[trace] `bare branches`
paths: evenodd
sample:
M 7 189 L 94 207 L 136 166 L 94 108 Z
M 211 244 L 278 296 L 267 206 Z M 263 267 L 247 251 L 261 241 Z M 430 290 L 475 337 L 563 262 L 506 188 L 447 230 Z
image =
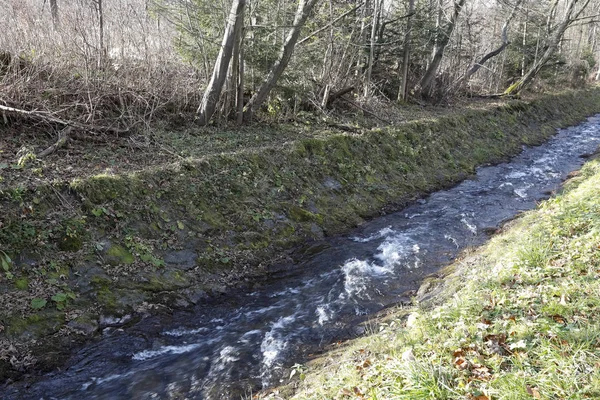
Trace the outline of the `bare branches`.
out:
M 34 120 L 60 125 L 66 127 L 78 128 L 79 129 L 90 132 L 97 132 L 106 133 L 123 134 L 128 133 L 131 129 L 123 129 L 107 126 L 100 126 L 84 124 L 74 121 L 69 121 L 61 119 L 50 113 L 37 111 L 31 111 L 5 106 L 0 105 L 0 109 L 3 113 L 10 114 Z
M 324 31 L 328 29 L 343 19 L 347 16 L 353 13 L 363 6 L 365 2 L 363 2 L 354 7 L 345 13 L 341 15 L 328 24 L 321 28 L 311 33 L 304 38 L 298 41 L 297 45 L 299 46 L 313 37 Z

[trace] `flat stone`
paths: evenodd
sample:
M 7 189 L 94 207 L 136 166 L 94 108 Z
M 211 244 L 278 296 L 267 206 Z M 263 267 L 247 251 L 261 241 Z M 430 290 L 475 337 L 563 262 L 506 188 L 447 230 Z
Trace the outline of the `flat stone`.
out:
M 87 336 L 94 334 L 98 330 L 99 326 L 98 321 L 88 321 L 72 320 L 66 325 L 72 329 L 80 332 Z
M 197 255 L 195 251 L 189 250 L 182 250 L 180 251 L 175 251 L 169 252 L 164 256 L 164 260 L 167 265 L 183 270 L 189 270 L 194 269 L 196 265 Z
M 196 304 L 197 304 L 203 300 L 208 298 L 210 296 L 204 290 L 200 289 L 199 289 L 189 288 L 191 289 L 184 290 L 183 293 L 191 303 Z
M 322 239 L 324 238 L 324 234 L 323 230 L 320 226 L 315 223 L 312 223 L 311 226 L 311 233 L 314 239 Z
M 334 190 L 338 190 L 342 189 L 342 186 L 340 182 L 336 180 L 331 177 L 327 177 L 323 183 L 324 186 L 329 189 Z

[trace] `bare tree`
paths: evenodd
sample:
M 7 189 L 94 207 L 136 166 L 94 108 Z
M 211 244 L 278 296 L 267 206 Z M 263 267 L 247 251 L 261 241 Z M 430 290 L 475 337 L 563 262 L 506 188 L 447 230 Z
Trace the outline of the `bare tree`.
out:
M 502 27 L 501 33 L 501 37 L 502 43 L 499 47 L 492 51 L 486 54 L 478 61 L 471 66 L 465 74 L 458 82 L 456 86 L 460 87 L 461 86 L 467 84 L 472 76 L 489 60 L 497 56 L 503 52 L 510 44 L 508 36 L 508 31 L 510 24 L 514 18 L 523 0 L 517 0 L 511 12 Z
M 524 88 L 538 75 L 541 70 L 555 53 L 566 31 L 588 6 L 591 0 L 585 0 L 578 11 L 575 10 L 580 0 L 569 0 L 563 17 L 559 24 L 551 30 L 550 35 L 546 41 L 543 54 L 531 67 L 522 78 L 508 88 L 504 93 L 506 95 L 513 95 L 517 94 Z M 556 2 L 552 8 L 551 15 L 556 7 Z
M 412 17 L 414 13 L 415 0 L 408 0 L 408 11 L 405 35 L 404 36 L 404 45 L 401 78 L 402 79 L 400 89 L 399 88 L 398 100 L 406 100 L 407 88 L 408 72 L 409 66 L 411 45 Z
M 51 0 L 49 1 L 50 5 L 50 9 L 52 17 L 53 26 L 56 30 L 57 29 L 59 25 L 59 12 L 57 0 Z
M 215 110 L 225 83 L 232 56 L 236 36 L 236 32 L 240 32 L 243 24 L 243 17 L 246 4 L 246 0 L 234 0 L 232 4 L 227 23 L 220 50 L 216 60 L 212 75 L 208 85 L 204 93 L 202 101 L 197 111 L 197 122 L 201 125 L 207 125 L 214 114 Z
M 375 48 L 377 44 L 376 40 L 381 16 L 381 9 L 383 5 L 383 0 L 374 0 L 370 39 L 369 44 L 369 52 L 366 72 L 365 72 L 364 95 L 366 98 L 369 94 L 369 90 L 374 62 L 375 56 Z
M 283 73 L 289 62 L 292 56 L 301 31 L 305 24 L 313 8 L 321 0 L 299 0 L 298 6 L 292 27 L 287 36 L 281 48 L 280 53 L 278 58 L 272 67 L 268 75 L 259 88 L 254 94 L 244 108 L 244 119 L 248 121 L 251 120 L 254 110 L 258 109 L 265 101 Z
M 442 26 L 441 21 L 436 35 L 436 39 L 434 47 L 432 59 L 427 70 L 413 91 L 421 95 L 427 95 L 431 92 L 432 86 L 443 58 L 444 52 L 456 25 L 458 18 L 466 0 L 454 0 L 453 8 L 453 12 L 446 24 Z

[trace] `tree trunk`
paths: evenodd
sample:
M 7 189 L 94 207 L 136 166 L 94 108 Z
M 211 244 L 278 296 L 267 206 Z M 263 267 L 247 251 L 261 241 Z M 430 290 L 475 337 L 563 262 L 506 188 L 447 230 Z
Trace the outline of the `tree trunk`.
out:
M 52 18 L 53 26 L 54 29 L 58 29 L 59 23 L 59 12 L 57 0 L 50 0 L 50 9 Z
M 244 119 L 247 121 L 251 120 L 254 111 L 259 108 L 263 104 L 283 73 L 289 62 L 293 54 L 294 49 L 302 29 L 310 13 L 319 0 L 300 0 L 297 9 L 292 27 L 286 38 L 280 51 L 279 57 L 272 67 L 268 75 L 255 94 L 251 98 L 244 108 Z
M 244 93 L 245 82 L 245 78 L 244 57 L 244 50 L 243 46 L 244 38 L 244 32 L 242 32 L 239 41 L 239 47 L 238 74 L 237 90 L 236 99 L 236 123 L 240 126 L 243 122 Z
M 103 0 L 97 0 L 97 7 L 99 22 L 99 37 L 100 57 L 102 58 L 104 54 L 104 21 L 103 4 Z
M 371 7 L 371 0 L 365 0 L 365 4 L 362 11 L 361 16 L 361 25 L 359 37 L 359 56 L 356 65 L 356 77 L 360 76 L 365 70 L 365 68 L 367 61 L 367 57 L 365 56 L 365 52 L 367 40 L 367 23 L 366 23 L 368 12 Z
M 575 12 L 575 7 L 580 0 L 570 0 L 567 6 L 563 19 L 551 34 L 546 43 L 544 53 L 525 74 L 521 79 L 507 89 L 504 93 L 506 95 L 514 95 L 519 93 L 524 88 L 534 79 L 556 51 L 565 32 L 569 27 L 579 16 L 589 4 L 591 0 L 586 0 L 578 12 Z
M 214 113 L 224 85 L 231 60 L 234 44 L 237 29 L 241 29 L 243 22 L 243 13 L 246 4 L 246 0 L 234 0 L 232 4 L 220 50 L 216 60 L 212 75 L 203 97 L 201 104 L 197 111 L 197 122 L 203 126 L 208 124 Z
M 526 60 L 526 52 L 527 54 L 526 46 L 527 42 L 528 24 L 529 9 L 526 9 L 525 18 L 525 20 L 523 26 L 522 52 L 521 63 L 521 76 L 525 76 Z
M 364 92 L 364 96 L 368 97 L 371 78 L 375 55 L 376 36 L 379 22 L 380 12 L 382 0 L 375 0 L 373 13 L 372 20 L 371 32 L 369 46 L 369 52 L 367 68 L 365 75 Z
M 240 76 L 240 64 L 244 62 L 241 58 L 242 47 L 243 23 L 241 24 L 236 24 L 234 34 L 234 44 L 232 54 L 231 65 L 229 69 L 229 74 L 224 104 L 223 105 L 223 116 L 227 119 L 232 118 L 237 112 Z M 243 9 L 238 17 L 243 21 L 245 13 Z
M 472 76 L 490 59 L 502 53 L 510 44 L 508 37 L 508 30 L 509 26 L 517 11 L 519 7 L 523 0 L 517 0 L 513 9 L 511 13 L 505 22 L 503 26 L 501 35 L 502 39 L 502 44 L 496 49 L 490 52 L 485 55 L 469 69 L 462 80 L 461 84 L 467 84 Z
M 407 20 L 406 31 L 404 37 L 404 48 L 401 75 L 402 80 L 398 96 L 398 101 L 403 101 L 406 99 L 407 91 L 407 83 L 409 66 L 410 56 L 410 44 L 411 40 L 412 20 L 412 15 L 414 11 L 415 0 L 408 0 L 409 3 Z
M 454 0 L 454 11 L 449 21 L 442 27 L 440 27 L 436 37 L 436 41 L 431 62 L 423 77 L 415 88 L 415 92 L 423 95 L 427 95 L 431 92 L 432 86 L 436 76 L 444 54 L 445 49 L 449 41 L 461 11 L 466 0 Z

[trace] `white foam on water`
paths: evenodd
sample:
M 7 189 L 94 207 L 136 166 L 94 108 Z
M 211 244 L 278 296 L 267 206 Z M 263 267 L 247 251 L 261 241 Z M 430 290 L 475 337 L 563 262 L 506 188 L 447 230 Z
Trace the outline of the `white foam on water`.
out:
M 342 266 L 342 270 L 344 274 L 344 291 L 341 295 L 343 297 L 345 293 L 348 297 L 354 297 L 370 299 L 371 298 L 368 292 L 368 282 L 370 277 L 374 275 L 380 275 L 391 272 L 390 270 L 372 263 L 366 261 L 355 259 L 351 259 Z
M 457 249 L 460 247 L 457 240 L 453 237 L 447 234 L 445 234 L 444 237 L 447 241 L 448 240 L 455 245 Z
M 545 171 L 540 168 L 534 167 L 533 166 L 530 170 L 532 174 L 538 177 L 546 177 L 546 175 Z
M 544 156 L 535 160 L 534 163 L 537 164 L 546 164 L 552 162 L 556 160 L 556 156 L 554 155 L 548 155 Z
M 527 176 L 527 173 L 526 173 L 522 171 L 515 171 L 506 175 L 506 178 L 511 179 L 519 179 Z
M 376 233 L 365 238 L 357 237 L 352 237 L 351 240 L 361 243 L 365 243 L 385 237 L 390 235 L 394 233 L 394 230 L 390 228 L 392 227 L 387 227 L 382 229 Z
M 244 333 L 242 337 L 244 338 L 250 336 L 263 333 L 261 332 L 263 331 L 256 329 L 258 330 L 252 330 L 245 333 Z
M 247 317 L 251 317 L 257 315 L 261 315 L 274 310 L 281 308 L 281 306 L 279 305 L 274 305 L 272 306 L 264 307 L 257 310 L 249 311 L 243 314 Z
M 318 322 L 321 326 L 325 323 L 331 320 L 334 315 L 334 313 L 330 308 L 328 305 L 321 305 L 317 307 L 315 312 L 318 317 Z
M 388 236 L 383 243 L 378 246 L 378 253 L 374 256 L 379 262 L 371 262 L 354 258 L 347 261 L 342 265 L 341 269 L 344 275 L 344 292 L 340 293 L 340 298 L 354 298 L 371 299 L 369 292 L 369 284 L 371 280 L 392 274 L 397 266 L 402 265 L 406 268 L 417 268 L 421 265 L 418 255 L 422 249 L 409 237 L 405 235 L 397 234 L 393 236 Z
M 238 343 L 247 344 L 252 342 L 253 343 L 256 341 L 255 336 L 261 334 L 262 334 L 262 330 L 252 330 L 247 332 L 242 335 L 238 341 Z
M 461 221 L 473 235 L 477 235 L 477 227 L 473 223 L 468 220 L 466 214 L 461 214 L 462 218 Z
M 383 267 L 376 268 L 372 268 L 375 274 L 383 274 L 392 272 L 392 268 L 396 266 L 413 254 L 418 253 L 419 249 L 410 238 L 404 235 L 397 235 L 395 236 L 389 237 L 378 247 L 379 253 L 375 257 L 383 262 Z
M 239 358 L 236 353 L 237 349 L 231 346 L 226 346 L 219 352 L 219 356 L 216 361 L 222 365 L 223 367 L 223 364 L 231 363 L 239 360 Z
M 168 354 L 182 354 L 190 352 L 200 347 L 200 344 L 189 344 L 191 345 L 175 346 L 164 346 L 157 350 L 145 350 L 141 352 L 134 354 L 132 357 L 133 360 L 142 361 L 157 357 L 161 355 Z
M 272 298 L 290 294 L 297 294 L 301 291 L 296 288 L 287 288 L 287 289 L 274 293 L 269 296 L 270 297 Z
M 527 199 L 527 189 L 529 188 L 522 188 L 518 189 L 515 189 L 514 192 L 516 195 L 523 199 Z
M 200 328 L 191 329 L 179 328 L 172 330 L 163 332 L 162 334 L 167 336 L 178 337 L 193 335 L 201 333 L 205 333 L 210 331 L 211 330 L 205 327 L 198 327 Z
M 276 362 L 283 351 L 287 348 L 289 338 L 283 331 L 285 328 L 296 320 L 297 314 L 286 316 L 287 317 L 282 317 L 271 325 L 271 329 L 266 333 L 261 343 L 262 362 L 261 371 L 261 375 L 263 387 L 267 387 L 270 383 L 270 379 Z
M 108 382 L 121 378 L 125 378 L 133 374 L 133 372 L 127 372 L 129 373 L 121 374 L 116 374 L 110 375 L 104 378 L 91 377 L 91 381 L 90 381 L 86 383 L 81 386 L 80 390 L 84 391 L 88 389 L 91 385 L 100 385 L 104 383 Z

